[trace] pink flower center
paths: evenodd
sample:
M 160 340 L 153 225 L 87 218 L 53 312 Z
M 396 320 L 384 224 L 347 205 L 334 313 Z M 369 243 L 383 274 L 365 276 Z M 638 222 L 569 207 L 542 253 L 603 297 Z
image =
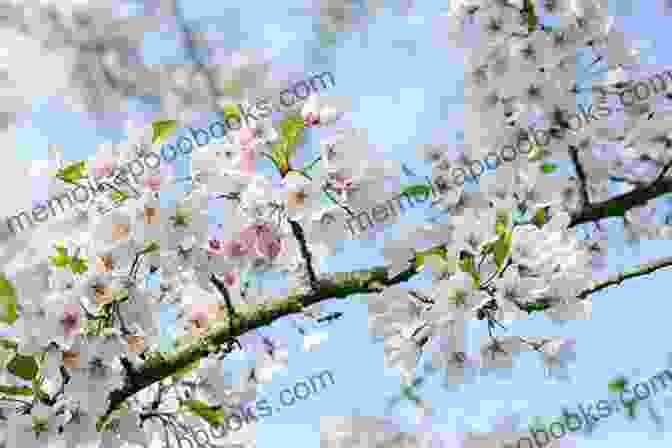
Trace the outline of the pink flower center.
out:
M 66 309 L 62 318 L 61 321 L 66 336 L 70 336 L 78 331 L 80 326 L 80 317 L 79 308 L 75 306 L 70 306 L 66 305 Z
M 94 169 L 94 173 L 96 177 L 106 177 L 110 176 L 113 172 L 114 164 L 112 161 L 106 160 L 100 160 L 95 163 Z
M 308 113 L 304 120 L 304 126 L 306 127 L 310 127 L 319 126 L 320 122 L 320 119 L 319 114 L 316 114 L 311 112 L 309 113 Z

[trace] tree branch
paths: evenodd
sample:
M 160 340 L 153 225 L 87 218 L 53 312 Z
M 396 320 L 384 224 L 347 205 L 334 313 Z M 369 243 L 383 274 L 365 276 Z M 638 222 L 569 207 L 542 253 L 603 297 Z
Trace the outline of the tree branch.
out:
M 582 300 L 586 298 L 591 294 L 614 285 L 620 285 L 625 280 L 649 274 L 655 271 L 669 267 L 672 267 L 672 256 L 663 257 L 653 262 L 639 265 L 622 273 L 616 274 L 611 276 L 605 280 L 597 283 L 592 287 L 581 292 L 577 297 Z
M 296 238 L 299 244 L 301 254 L 305 262 L 311 287 L 315 291 L 319 288 L 317 278 L 312 265 L 312 255 L 309 251 L 303 230 L 298 222 L 292 220 L 288 220 L 295 238 Z
M 648 201 L 666 193 L 672 192 L 672 178 L 661 178 L 651 184 L 614 197 L 610 199 L 584 207 L 572 214 L 570 223 L 568 228 L 571 228 L 579 224 L 596 221 L 610 217 L 623 217 L 626 211 L 636 207 L 645 205 Z
M 193 342 L 182 347 L 176 352 L 166 355 L 153 356 L 137 368 L 132 378 L 128 378 L 123 387 L 112 391 L 109 396 L 110 404 L 108 410 L 99 423 L 100 427 L 110 419 L 113 411 L 120 409 L 122 403 L 128 398 L 152 384 L 170 376 L 202 358 L 215 353 L 215 347 L 254 329 L 269 325 L 275 320 L 293 314 L 299 313 L 305 308 L 316 303 L 334 298 L 346 298 L 352 294 L 381 292 L 384 287 L 407 281 L 417 273 L 413 266 L 390 279 L 386 268 L 377 267 L 369 270 L 329 274 L 319 281 L 317 290 L 308 294 L 304 293 L 291 295 L 270 303 L 260 305 L 253 310 L 236 314 L 231 321 L 231 325 L 217 325 Z
M 577 174 L 579 186 L 579 190 L 581 195 L 581 208 L 587 208 L 590 204 L 587 187 L 587 177 L 582 165 L 579 159 L 578 152 L 578 147 L 570 145 L 569 148 L 569 153 Z
M 303 309 L 319 302 L 335 298 L 343 299 L 355 294 L 380 293 L 386 287 L 408 281 L 419 272 L 412 266 L 392 278 L 388 278 L 388 269 L 384 267 L 377 267 L 367 270 L 334 273 L 326 275 L 318 281 L 318 288 L 313 292 L 292 294 L 267 304 L 262 304 L 252 310 L 239 313 L 230 321 L 230 325 L 217 324 L 204 335 L 171 354 L 155 354 L 136 369 L 133 378 L 128 378 L 123 387 L 112 391 L 109 396 L 110 405 L 106 413 L 99 422 L 100 427 L 111 418 L 114 411 L 120 409 L 123 402 L 141 390 L 176 373 L 202 358 L 215 353 L 218 346 L 249 331 L 268 325 L 277 319 L 302 312 Z M 645 275 L 664 268 L 672 267 L 672 256 L 662 258 L 652 263 L 644 264 L 620 274 L 612 276 L 604 281 L 595 283 L 592 287 L 581 292 L 578 297 L 583 300 L 591 294 L 614 285 L 619 285 L 625 280 Z

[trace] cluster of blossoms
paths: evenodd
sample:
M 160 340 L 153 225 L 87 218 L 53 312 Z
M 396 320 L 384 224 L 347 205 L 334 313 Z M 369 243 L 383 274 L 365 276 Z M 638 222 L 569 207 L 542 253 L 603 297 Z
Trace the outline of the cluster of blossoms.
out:
M 16 337 L 7 339 L 12 349 L 4 358 L 6 384 L 16 388 L 31 387 L 35 401 L 8 400 L 10 406 L 22 405 L 10 419 L 7 438 L 11 445 L 40 442 L 47 445 L 62 437 L 74 446 L 98 440 L 120 447 L 124 441 L 144 444 L 165 436 L 163 425 L 170 421 L 178 432 L 188 426 L 189 414 L 215 425 L 227 410 L 255 401 L 256 384 L 271 381 L 274 370 L 287 366 L 286 344 L 258 334 L 229 340 L 191 370 L 147 387 L 128 401 L 128 406 L 98 429 L 95 422 L 110 408 L 110 395 L 129 384 L 137 368 L 163 355 L 158 352 L 160 332 L 160 304 L 171 303 L 178 305 L 178 349 L 201 337 L 217 325 L 229 323 L 240 313 L 266 303 L 271 298 L 260 291 L 251 295 L 243 278 L 258 272 L 286 272 L 294 289 L 317 288 L 318 271 L 311 264 L 311 253 L 335 252 L 339 239 L 322 231 L 324 208 L 319 199 L 323 193 L 333 201 L 332 214 L 367 202 L 372 187 L 382 194 L 384 181 L 399 175 L 400 165 L 386 162 L 373 151 L 367 161 L 346 156 L 352 151 L 363 157 L 367 144 L 360 129 L 339 129 L 336 143 L 324 144 L 320 159 L 323 170 L 295 169 L 289 165 L 297 146 L 295 139 L 309 129 L 335 123 L 342 114 L 335 99 L 312 96 L 297 113 L 291 110 L 280 122 L 251 122 L 227 141 L 200 147 L 193 154 L 193 188 L 187 193 L 176 191 L 176 177 L 163 166 L 147 172 L 142 182 L 144 190 L 134 197 L 122 196 L 122 205 L 102 214 L 101 198 L 80 206 L 31 237 L 30 248 L 16 255 L 5 269 L 16 310 L 4 320 L 12 324 Z M 88 173 L 88 164 L 67 164 L 53 147 L 52 156 L 61 179 L 75 184 L 86 178 L 102 179 L 145 151 L 157 152 L 159 146 L 153 125 L 130 131 L 126 143 L 100 145 Z M 224 354 L 236 349 L 258 352 L 256 366 L 243 373 L 239 382 L 222 382 Z M 256 172 L 257 160 L 263 157 L 271 159 L 282 176 L 281 183 Z M 222 207 L 227 220 L 213 233 L 208 225 L 208 208 Z M 324 333 L 308 333 L 300 327 L 306 350 L 314 350 L 325 337 Z M 160 192 L 173 190 L 178 198 L 173 209 L 160 206 Z M 150 288 L 142 281 L 148 273 L 160 273 L 160 288 Z M 254 443 L 254 426 L 234 435 L 245 443 Z M 317 316 L 320 305 L 304 308 L 305 316 Z M 213 406 L 213 416 L 203 411 L 203 406 Z
M 249 292 L 245 276 L 270 271 L 285 273 L 293 291 L 318 292 L 326 275 L 315 261 L 339 251 L 345 238 L 374 239 L 375 231 L 350 236 L 336 221 L 371 207 L 398 185 L 403 167 L 372 148 L 364 130 L 343 126 L 320 143 L 320 156 L 301 169 L 291 165 L 308 129 L 337 124 L 345 108 L 335 99 L 314 95 L 298 110 L 256 120 L 229 134 L 228 141 L 201 146 L 192 152 L 192 188 L 187 194 L 174 187 L 178 179 L 163 167 L 145 174 L 144 191 L 105 215 L 90 203 L 33 233 L 29 246 L 6 264 L 0 284 L 4 322 L 14 326 L 16 338 L 1 338 L 2 381 L 0 407 L 15 411 L 8 419 L 7 446 L 48 446 L 64 439 L 71 448 L 99 443 L 106 447 L 122 447 L 126 442 L 150 446 L 188 429 L 195 418 L 220 426 L 228 410 L 244 407 L 256 398 L 256 384 L 270 382 L 275 371 L 288 365 L 287 342 L 235 330 L 241 314 L 259 309 L 259 321 L 270 322 L 271 294 Z M 626 130 L 615 132 L 602 122 L 593 122 L 561 142 L 538 150 L 482 179 L 479 192 L 446 183 L 432 205 L 446 212 L 442 220 L 402 228 L 403 240 L 386 240 L 383 254 L 389 266 L 387 284 L 370 288 L 370 334 L 384 341 L 386 365 L 399 369 L 405 386 L 416 384 L 419 357 L 430 351 L 433 368 L 445 371 L 448 382 L 461 383 L 468 372 L 512 367 L 512 356 L 525 352 L 540 352 L 548 369 L 564 371 L 576 350 L 574 338 L 501 336 L 502 321 L 525 319 L 533 312 L 542 312 L 554 321 L 590 318 L 595 272 L 606 254 L 607 232 L 598 223 L 589 239 L 579 239 L 575 225 L 610 216 L 622 216 L 630 239 L 668 237 L 669 227 L 658 225 L 646 199 L 626 208 L 592 206 L 608 199 L 607 181 L 617 178 L 632 186 L 654 182 L 644 193 L 660 195 L 670 161 L 667 115 L 655 113 L 653 103 L 625 108 Z M 456 161 L 465 165 L 507 142 L 516 142 L 540 115 L 553 126 L 570 129 L 566 116 L 576 113 L 577 50 L 590 47 L 608 64 L 610 78 L 623 85 L 624 68 L 637 62 L 600 1 L 586 0 L 543 1 L 544 12 L 562 19 L 551 29 L 540 24 L 532 1 L 466 0 L 452 4 L 448 34 L 452 39 L 473 31 L 484 44 L 469 50 L 466 102 L 466 143 L 458 156 L 428 146 L 421 149 L 436 175 Z M 369 446 L 372 439 L 383 437 L 386 446 L 434 446 L 433 434 L 407 435 L 385 421 L 350 417 L 324 435 L 324 446 Z M 68 178 L 75 183 L 87 176 L 103 178 L 144 151 L 159 151 L 153 125 L 131 130 L 125 143 L 100 145 L 90 173 L 83 163 Z M 189 360 L 190 366 L 167 374 L 156 367 L 168 358 L 158 351 L 161 303 L 177 304 L 179 330 L 175 362 Z M 234 349 L 257 352 L 256 366 L 243 371 L 238 381 L 223 381 L 223 359 Z M 467 319 L 485 322 L 488 334 L 478 354 L 466 353 L 464 336 Z M 571 160 L 578 174 L 574 177 L 550 176 L 544 164 L 550 158 Z M 432 275 L 431 287 L 408 289 L 397 284 L 423 269 Z M 228 219 L 214 233 L 208 225 L 208 208 L 218 207 Z M 254 424 L 226 441 L 254 447 Z M 259 160 L 270 159 L 282 179 L 278 181 L 257 171 Z M 286 307 L 285 315 L 301 311 L 309 318 L 320 314 L 317 299 L 309 307 Z M 325 337 L 302 330 L 306 350 L 314 350 Z M 592 148 L 606 143 L 624 147 L 622 157 Z M 141 280 L 152 272 L 160 272 L 160 288 L 148 288 Z M 160 193 L 175 192 L 176 206 L 160 207 Z M 432 416 L 431 403 L 417 400 L 422 417 Z M 595 91 L 600 100 L 618 88 L 604 85 Z M 635 162 L 656 168 L 653 176 L 633 167 Z M 242 338 L 209 338 L 223 329 Z
M 397 367 L 406 386 L 418 385 L 417 367 L 423 353 L 431 353 L 431 366 L 445 371 L 446 383 L 463 383 L 468 373 L 486 374 L 494 368 L 511 369 L 513 356 L 526 352 L 539 352 L 549 372 L 567 379 L 569 362 L 575 358 L 575 338 L 495 336 L 494 332 L 509 330 L 499 322 L 526 319 L 531 313 L 542 312 L 553 322 L 590 318 L 595 278 L 602 276 L 608 246 L 606 225 L 600 218 L 622 217 L 627 241 L 670 238 L 669 222 L 658 222 L 653 195 L 637 200 L 633 205 L 597 215 L 590 213 L 610 199 L 609 181 L 624 183 L 626 196 L 639 186 L 670 191 L 668 170 L 672 165 L 669 131 L 669 113 L 656 111 L 656 101 L 671 99 L 665 95 L 622 109 L 625 123 L 622 129 L 613 129 L 613 121 L 594 121 L 579 129 L 571 127 L 568 118 L 578 113 L 577 94 L 589 90 L 595 104 L 604 104 L 638 78 L 625 72 L 638 62 L 637 51 L 629 48 L 624 34 L 614 28 L 605 3 L 597 0 L 565 0 L 547 2 L 495 0 L 465 0 L 452 3 L 450 13 L 442 19 L 440 31 L 465 51 L 465 143 L 456 149 L 439 144 L 422 145 L 417 153 L 431 166 L 434 179 L 446 178 L 452 166 L 468 169 L 471 163 L 495 152 L 498 148 L 527 140 L 534 149 L 527 155 L 481 179 L 477 192 L 449 182 L 434 181 L 442 194 L 433 204 L 446 212 L 444 218 L 419 227 L 415 224 L 402 229 L 403 240 L 385 242 L 384 254 L 393 275 L 403 273 L 412 264 L 430 272 L 434 283 L 429 287 L 410 290 L 397 285 L 388 288 L 369 300 L 371 336 L 384 342 L 386 366 Z M 324 425 L 325 446 L 365 446 L 387 421 L 371 422 L 362 417 L 347 417 L 348 431 L 333 432 Z M 598 62 L 607 63 L 607 84 L 585 89 L 576 84 L 576 73 L 580 72 L 578 50 L 592 49 Z M 479 354 L 466 352 L 466 320 L 486 321 L 489 336 L 483 340 Z M 438 435 L 421 438 L 392 430 L 386 446 L 436 446 Z M 544 127 L 567 135 L 542 148 L 534 144 L 529 129 Z M 559 166 L 548 161 L 570 161 L 577 172 L 573 177 L 550 175 Z M 450 446 L 486 446 L 482 436 L 452 441 Z M 424 423 L 432 414 L 431 402 L 414 399 Z M 490 443 L 515 442 L 516 438 L 498 431 L 487 436 Z M 576 226 L 584 222 L 593 224 L 588 238 L 580 239 Z M 537 11 L 560 18 L 553 27 L 544 26 Z

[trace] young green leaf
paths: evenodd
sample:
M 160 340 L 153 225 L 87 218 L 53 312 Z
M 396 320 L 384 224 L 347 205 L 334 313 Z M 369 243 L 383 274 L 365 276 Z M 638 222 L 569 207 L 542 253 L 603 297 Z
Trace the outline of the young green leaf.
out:
M 538 21 L 538 17 L 536 16 L 534 2 L 531 0 L 524 0 L 524 7 L 523 11 L 525 11 L 527 18 L 528 32 L 533 33 L 537 27 Z
M 624 391 L 624 390 L 627 385 L 628 381 L 625 377 L 621 376 L 611 380 L 608 384 L 608 390 L 611 392 L 618 393 Z
M 114 303 L 115 302 L 122 302 L 126 301 L 129 297 L 129 292 L 127 288 L 118 288 L 113 290 L 112 295 Z
M 70 267 L 73 273 L 82 274 L 88 271 L 88 258 L 86 257 L 82 257 L 80 258 L 76 258 L 71 260 L 70 265 Z
M 113 191 L 110 196 L 113 201 L 117 202 L 121 202 L 126 200 L 130 197 L 129 193 L 122 191 L 116 190 L 118 191 Z
M 0 385 L 0 393 L 17 396 L 30 396 L 34 394 L 31 388 L 27 387 Z
M 505 264 L 512 251 L 512 230 L 508 230 L 501 234 L 494 246 L 495 263 L 499 271 L 505 268 Z
M 33 380 L 39 371 L 39 367 L 34 357 L 16 354 L 7 366 L 7 370 L 15 376 L 19 377 L 25 380 Z
M 142 251 L 142 254 L 147 254 L 155 252 L 159 250 L 160 248 L 159 243 L 156 241 L 150 241 Z
M 199 400 L 185 400 L 180 403 L 194 414 L 204 419 L 212 426 L 219 426 L 224 424 L 226 415 L 222 407 L 220 406 L 209 406 L 206 402 Z
M 284 160 L 288 163 L 296 152 L 297 147 L 303 144 L 304 139 L 305 123 L 301 115 L 296 113 L 287 116 L 276 125 L 279 129 L 280 141 L 272 145 L 272 155 L 277 155 L 279 160 Z
M 194 369 L 199 367 L 200 363 L 200 359 L 197 359 L 197 360 L 176 371 L 172 376 L 179 377 L 184 376 L 188 374 Z M 176 348 L 177 348 L 182 344 L 179 344 L 176 340 Z
M 537 311 L 539 312 L 548 309 L 550 306 L 548 304 L 540 303 L 532 302 L 534 303 L 527 303 L 525 307 L 527 312 L 530 313 Z
M 638 408 L 639 402 L 635 400 L 629 400 L 631 401 L 626 401 L 625 404 L 626 415 L 630 420 L 634 420 L 637 416 L 638 412 Z
M 549 174 L 557 170 L 558 169 L 558 165 L 549 162 L 545 162 L 545 163 L 541 165 L 541 171 L 545 174 Z
M 56 177 L 68 183 L 75 184 L 87 175 L 88 167 L 88 161 L 80 161 L 71 164 L 57 171 Z
M 496 209 L 496 218 L 495 231 L 498 236 L 502 234 L 511 228 L 513 221 L 513 214 L 511 210 L 505 209 Z
M 55 256 L 49 256 L 50 261 L 55 267 L 62 268 L 69 266 L 72 261 L 72 257 L 65 255 L 59 254 Z
M 424 266 L 428 258 L 432 256 L 437 256 L 444 260 L 448 261 L 448 253 L 445 245 L 440 245 L 424 251 L 420 251 L 415 254 L 414 264 L 417 270 L 421 270 Z
M 535 225 L 537 228 L 541 228 L 547 223 L 549 219 L 549 214 L 550 208 L 549 206 L 545 206 L 537 209 L 534 214 L 532 218 L 531 223 Z
M 242 117 L 239 109 L 237 105 L 238 104 L 227 104 L 222 107 L 225 119 L 231 118 L 235 118 L 242 122 Z
M 4 274 L 0 273 L 0 321 L 11 325 L 17 320 L 17 301 L 16 290 L 12 283 L 8 280 Z
M 475 265 L 474 259 L 474 255 L 464 250 L 460 252 L 458 266 L 462 271 L 470 274 L 474 282 L 475 287 L 478 287 L 480 284 L 480 274 L 477 269 Z
M 421 195 L 425 198 L 429 197 L 432 191 L 431 187 L 425 184 L 416 184 L 414 185 L 409 185 L 402 188 L 400 195 L 405 195 L 410 197 L 421 196 Z
M 152 144 L 159 144 L 168 139 L 177 128 L 177 121 L 173 120 L 164 120 L 160 121 L 156 121 L 152 123 L 152 128 L 153 132 L 152 139 Z

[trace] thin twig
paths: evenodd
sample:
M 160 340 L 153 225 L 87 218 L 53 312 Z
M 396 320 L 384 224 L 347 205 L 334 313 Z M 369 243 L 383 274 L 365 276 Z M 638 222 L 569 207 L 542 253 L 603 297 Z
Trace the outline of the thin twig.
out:
M 303 230 L 298 222 L 292 220 L 288 220 L 294 236 L 299 243 L 301 255 L 306 263 L 306 267 L 308 274 L 311 287 L 315 292 L 319 287 L 318 280 L 312 265 L 312 255 L 309 250 Z
M 663 168 L 657 177 L 654 181 L 654 183 L 656 182 L 660 182 L 665 176 L 665 175 L 670 168 L 672 168 L 672 160 L 671 160 L 667 162 L 667 163 Z
M 232 318 L 237 315 L 237 314 L 232 304 L 231 298 L 229 293 L 224 283 L 220 280 L 212 273 L 210 275 L 210 280 L 223 297 L 225 301 L 230 322 L 234 319 Z

